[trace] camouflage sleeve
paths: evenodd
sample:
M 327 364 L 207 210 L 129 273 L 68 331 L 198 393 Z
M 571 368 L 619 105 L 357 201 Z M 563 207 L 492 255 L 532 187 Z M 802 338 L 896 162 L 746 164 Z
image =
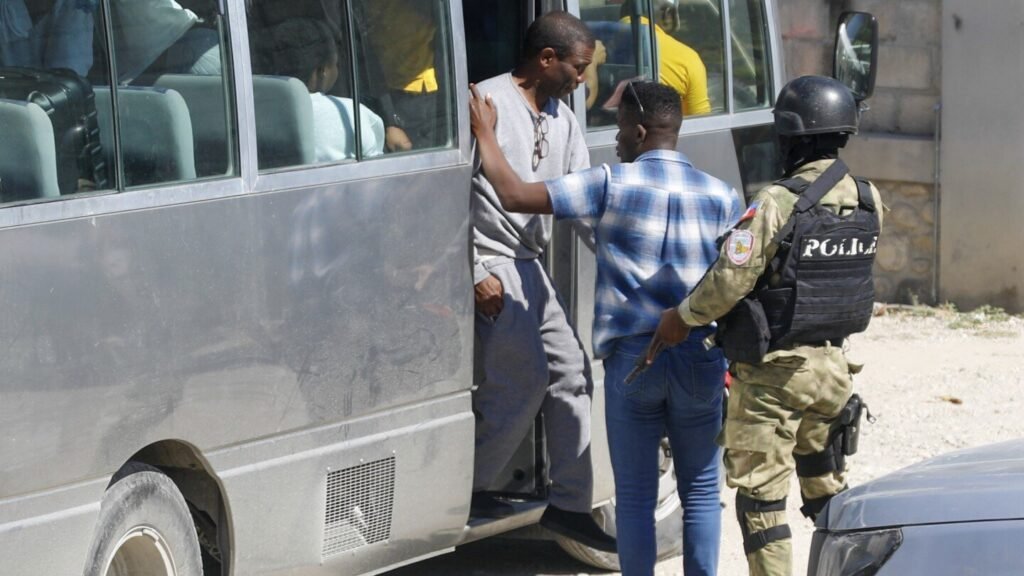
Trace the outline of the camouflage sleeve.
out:
M 728 313 L 738 301 L 751 291 L 773 257 L 778 246 L 771 242 L 777 232 L 785 223 L 793 206 L 779 206 L 779 195 L 770 188 L 766 188 L 757 195 L 741 218 L 738 226 L 729 232 L 721 246 L 718 260 L 708 271 L 700 282 L 679 306 L 677 311 L 688 326 L 701 326 L 709 324 Z

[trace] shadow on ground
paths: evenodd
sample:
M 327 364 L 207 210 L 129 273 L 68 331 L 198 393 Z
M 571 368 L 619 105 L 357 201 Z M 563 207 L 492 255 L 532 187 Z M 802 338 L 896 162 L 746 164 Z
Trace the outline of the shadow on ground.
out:
M 491 538 L 458 547 L 454 552 L 385 573 L 385 576 L 430 576 L 434 575 L 455 576 L 553 576 L 589 574 L 614 574 L 610 572 L 601 571 L 577 561 L 569 556 L 553 541 Z

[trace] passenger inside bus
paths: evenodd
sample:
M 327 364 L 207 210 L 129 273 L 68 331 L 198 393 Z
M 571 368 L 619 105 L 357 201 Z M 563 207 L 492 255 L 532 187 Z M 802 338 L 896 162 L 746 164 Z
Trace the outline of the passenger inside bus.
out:
M 355 134 L 354 103 L 351 98 L 330 95 L 339 75 L 339 56 L 336 42 L 331 30 L 324 22 L 308 18 L 292 18 L 273 27 L 270 33 L 272 48 L 269 55 L 274 74 L 297 78 L 308 88 L 312 106 L 317 162 L 328 162 L 355 158 Z M 377 156 L 383 152 L 385 134 L 384 121 L 366 106 L 360 105 L 361 151 L 363 157 Z
M 708 85 L 706 68 L 700 56 L 696 51 L 673 36 L 680 27 L 680 18 L 677 6 L 677 0 L 653 0 L 653 9 L 659 66 L 658 73 L 660 83 L 670 86 L 680 94 L 684 117 L 711 113 L 711 107 L 708 95 Z M 629 24 L 632 14 L 637 13 L 633 0 L 625 0 L 620 9 L 621 22 Z M 642 16 L 641 21 L 647 25 L 647 18 Z
M 24 0 L 0 0 L 0 65 L 36 68 L 68 68 L 84 78 L 92 67 L 93 57 L 92 48 L 95 11 L 98 7 L 98 0 L 56 0 L 34 1 L 26 4 Z
M 362 58 L 366 65 L 368 87 L 375 101 L 375 108 L 381 111 L 386 128 L 386 148 L 391 152 L 447 146 L 445 102 L 439 89 L 438 66 L 437 18 L 435 12 L 435 3 L 421 0 L 364 0 L 355 2 L 356 26 L 362 46 Z
M 270 39 L 272 27 L 294 18 L 311 18 L 326 24 L 331 30 L 341 62 L 349 62 L 349 45 L 344 15 L 344 0 L 246 0 L 247 21 L 250 41 L 250 52 L 253 72 L 257 74 L 271 73 L 273 66 Z M 339 73 L 338 81 L 329 93 L 347 97 L 352 94 L 351 80 L 346 73 Z
M 119 83 L 128 83 L 138 80 L 143 84 L 162 74 L 179 73 L 216 76 L 222 73 L 219 33 L 192 10 L 184 8 L 173 0 L 111 0 L 115 55 Z

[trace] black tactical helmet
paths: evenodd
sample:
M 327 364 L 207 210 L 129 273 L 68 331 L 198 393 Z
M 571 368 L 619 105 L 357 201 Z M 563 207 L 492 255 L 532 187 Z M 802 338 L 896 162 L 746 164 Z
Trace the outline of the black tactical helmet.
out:
M 821 76 L 803 76 L 788 82 L 780 91 L 774 109 L 774 122 L 778 134 L 784 136 L 798 136 L 831 133 L 856 134 L 858 122 L 858 107 L 849 88 L 837 80 Z

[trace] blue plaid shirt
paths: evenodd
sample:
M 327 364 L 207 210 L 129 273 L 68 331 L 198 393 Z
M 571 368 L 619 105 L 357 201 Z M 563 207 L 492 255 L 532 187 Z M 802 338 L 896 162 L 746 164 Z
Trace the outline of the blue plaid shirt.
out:
M 556 219 L 576 219 L 594 229 L 598 271 L 596 287 L 593 347 L 596 358 L 604 358 L 612 352 L 615 338 L 653 333 L 664 310 L 675 307 L 696 285 L 718 257 L 716 239 L 730 228 L 741 215 L 737 194 L 728 184 L 694 168 L 685 155 L 668 149 L 645 152 L 632 163 L 596 167 L 545 182 Z

